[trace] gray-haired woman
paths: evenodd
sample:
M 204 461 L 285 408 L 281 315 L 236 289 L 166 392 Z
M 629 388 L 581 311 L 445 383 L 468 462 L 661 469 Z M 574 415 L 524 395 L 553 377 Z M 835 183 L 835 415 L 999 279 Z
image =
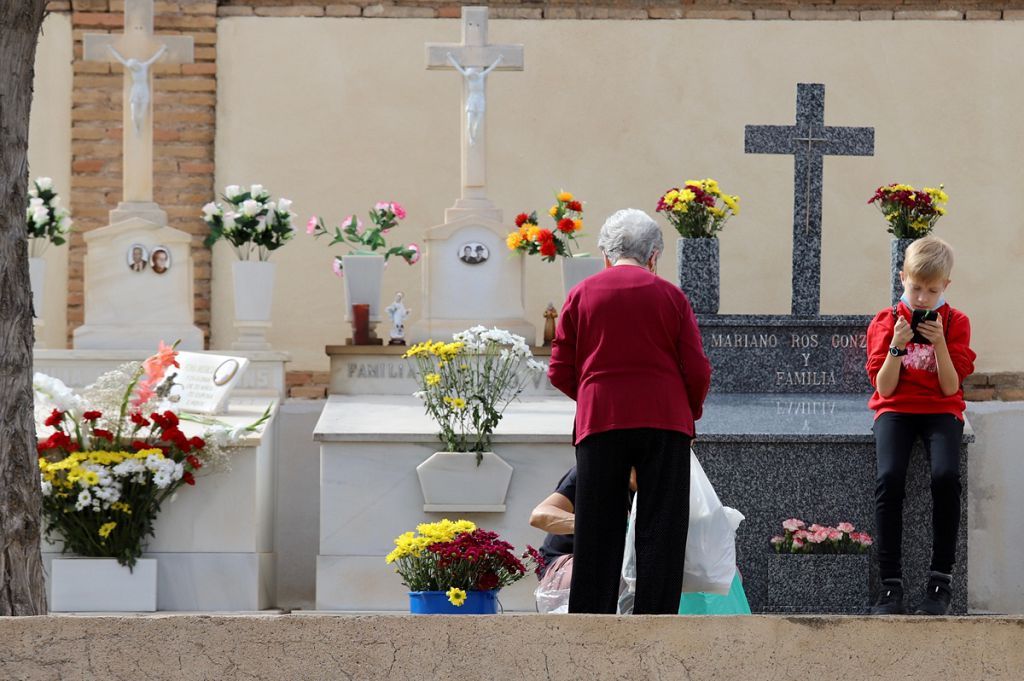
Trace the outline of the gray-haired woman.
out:
M 689 448 L 710 382 L 711 368 L 703 348 L 694 313 L 685 295 L 675 286 L 655 275 L 657 261 L 664 248 L 660 227 L 643 211 L 628 208 L 614 213 L 602 227 L 598 243 L 606 261 L 606 270 L 584 280 L 570 291 L 558 322 L 548 375 L 553 385 L 577 402 L 574 439 L 578 475 L 575 505 L 574 565 L 569 612 L 615 613 L 627 520 L 618 502 L 627 494 L 631 467 L 636 467 L 639 493 L 636 526 L 637 580 L 634 613 L 677 613 L 681 594 L 689 502 Z

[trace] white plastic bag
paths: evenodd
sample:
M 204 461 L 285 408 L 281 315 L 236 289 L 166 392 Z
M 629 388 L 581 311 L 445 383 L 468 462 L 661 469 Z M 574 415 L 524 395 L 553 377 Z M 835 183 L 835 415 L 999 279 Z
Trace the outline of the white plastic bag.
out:
M 744 517 L 739 511 L 722 505 L 692 449 L 690 455 L 690 507 L 682 592 L 701 592 L 725 595 L 729 593 L 736 572 L 735 551 L 736 530 Z M 636 579 L 635 550 L 635 523 L 638 493 L 634 499 L 629 521 L 622 571 L 622 577 L 628 588 L 620 597 L 619 613 L 631 612 Z

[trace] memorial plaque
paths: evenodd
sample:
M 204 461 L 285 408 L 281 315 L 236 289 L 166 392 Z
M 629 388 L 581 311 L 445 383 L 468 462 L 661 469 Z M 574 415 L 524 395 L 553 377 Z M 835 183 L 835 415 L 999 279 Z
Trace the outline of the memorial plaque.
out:
M 711 392 L 728 393 L 869 393 L 872 389 L 865 370 L 866 356 L 866 330 L 871 318 L 864 316 L 820 316 L 807 319 L 764 315 L 698 315 L 698 322 L 701 329 L 705 351 L 713 367 Z
M 225 408 L 229 395 L 250 363 L 247 358 L 203 353 L 179 352 L 177 359 L 180 366 L 175 381 L 182 387 L 178 404 L 180 410 L 193 413 L 214 414 L 221 413 Z

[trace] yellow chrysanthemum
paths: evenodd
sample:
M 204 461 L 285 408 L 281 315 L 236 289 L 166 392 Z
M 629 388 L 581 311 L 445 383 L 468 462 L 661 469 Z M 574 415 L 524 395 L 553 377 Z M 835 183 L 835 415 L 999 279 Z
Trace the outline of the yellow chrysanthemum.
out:
M 527 240 L 531 241 L 536 241 L 541 231 L 539 226 L 533 225 L 528 228 Z
M 723 202 L 729 209 L 732 213 L 738 215 L 739 213 L 739 196 L 731 196 L 727 194 L 723 194 L 721 198 Z
M 98 533 L 101 538 L 106 539 L 117 526 L 117 522 L 109 522 L 104 524 L 99 528 Z
M 448 590 L 446 594 L 450 603 L 457 607 L 461 607 L 465 602 L 467 595 L 465 591 L 456 587 L 453 587 Z
M 118 501 L 120 502 L 115 502 L 109 507 L 113 510 L 119 511 L 129 515 L 132 513 L 132 509 L 127 503 Z
M 519 232 L 512 232 L 507 236 L 506 243 L 509 250 L 515 250 L 519 248 L 523 241 L 523 239 Z
M 81 478 L 84 483 L 89 486 L 96 486 L 99 482 L 99 475 L 95 471 L 89 470 L 83 470 Z
M 452 408 L 457 409 L 464 409 L 467 403 L 465 399 L 460 397 L 455 397 L 445 396 L 443 399 L 445 403 L 449 404 Z
M 426 385 L 430 386 L 434 386 L 440 383 L 441 379 L 440 375 L 436 373 L 425 374 L 424 378 Z
M 574 196 L 571 192 L 562 191 L 557 194 L 557 199 L 561 202 L 568 202 L 573 200 Z
M 559 210 L 557 205 L 553 205 L 549 210 L 549 214 L 553 217 L 557 216 Z

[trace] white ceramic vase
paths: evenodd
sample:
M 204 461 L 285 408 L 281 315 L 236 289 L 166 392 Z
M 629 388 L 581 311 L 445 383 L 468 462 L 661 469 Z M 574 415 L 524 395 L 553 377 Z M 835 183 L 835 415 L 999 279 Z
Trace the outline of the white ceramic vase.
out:
M 356 304 L 369 304 L 369 320 L 372 325 L 380 321 L 380 303 L 385 257 L 380 255 L 347 255 L 342 257 L 342 262 L 345 285 L 345 319 L 351 321 L 352 306 Z
M 602 257 L 586 256 L 561 258 L 564 294 L 567 297 L 571 289 L 588 277 L 596 274 L 604 268 L 604 261 Z
M 492 452 L 482 452 L 481 464 L 477 465 L 477 452 L 436 452 L 416 468 L 424 498 L 424 512 L 505 512 L 505 500 L 513 472 L 513 467 Z
M 265 334 L 271 326 L 271 320 L 276 264 L 264 261 L 236 261 L 232 263 L 235 307 L 235 326 L 238 332 L 238 337 L 231 347 L 237 350 L 266 350 L 271 348 Z
M 154 612 L 157 607 L 157 559 L 139 559 L 131 571 L 111 558 L 79 558 L 56 558 L 52 561 L 50 578 L 51 586 L 50 612 Z

